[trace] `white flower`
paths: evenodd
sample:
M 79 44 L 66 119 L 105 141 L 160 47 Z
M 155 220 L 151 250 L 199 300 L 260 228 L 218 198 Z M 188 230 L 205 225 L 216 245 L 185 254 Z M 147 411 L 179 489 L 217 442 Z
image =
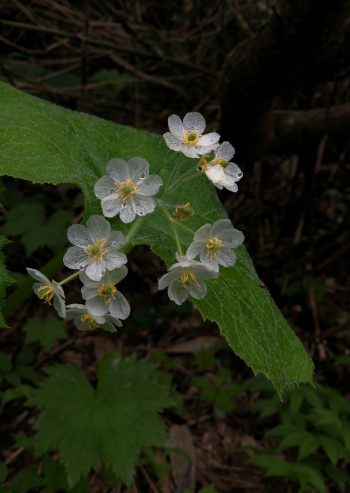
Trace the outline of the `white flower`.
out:
M 226 141 L 221 144 L 214 152 L 214 158 L 209 163 L 205 158 L 201 158 L 201 167 L 205 172 L 210 181 L 212 181 L 217 188 L 221 189 L 225 188 L 233 192 L 237 192 L 238 190 L 237 182 L 242 178 L 243 174 L 239 167 L 234 163 L 229 161 L 234 157 L 235 151 L 232 145 Z
M 124 265 L 110 272 L 106 272 L 99 282 L 90 280 L 84 271 L 80 275 L 80 279 L 84 285 L 81 290 L 83 299 L 86 300 L 86 307 L 91 314 L 95 316 L 103 316 L 109 313 L 115 318 L 125 320 L 130 314 L 130 307 L 128 302 L 122 293 L 118 290 L 116 285 L 127 275 L 128 269 Z
M 137 215 L 142 216 L 151 213 L 155 210 L 156 203 L 152 196 L 158 193 L 159 189 L 163 182 L 161 178 L 157 175 L 149 175 L 149 163 L 144 159 L 140 157 L 134 157 L 127 162 L 123 160 L 115 158 L 108 162 L 106 170 L 107 174 L 98 180 L 94 187 L 95 194 L 101 201 L 102 210 L 105 217 L 113 217 L 119 214 L 121 221 L 125 223 L 129 223 L 133 221 Z
M 232 249 L 236 248 L 242 244 L 244 240 L 244 236 L 242 232 L 233 227 L 230 220 L 226 219 L 222 219 L 215 222 L 213 225 L 207 224 L 198 229 L 194 236 L 193 241 L 187 249 L 186 256 L 192 259 L 199 255 L 201 262 L 209 268 L 217 272 L 219 271 L 219 265 L 227 267 L 235 264 L 236 260 L 236 256 Z
M 206 125 L 204 117 L 200 113 L 194 112 L 186 114 L 182 122 L 180 117 L 173 114 L 168 119 L 168 123 L 170 132 L 166 132 L 163 136 L 169 148 L 175 151 L 179 151 L 191 158 L 197 158 L 201 155 L 209 153 L 219 146 L 218 142 L 220 138 L 220 135 L 216 133 L 210 133 L 203 135 Z
M 69 248 L 66 253 L 63 259 L 64 265 L 71 269 L 82 269 L 86 268 L 86 274 L 91 280 L 99 281 L 102 277 L 106 270 L 114 270 L 127 262 L 127 256 L 117 250 L 124 244 L 124 235 L 118 231 L 111 231 L 111 227 L 108 221 L 101 216 L 93 215 L 88 219 L 86 227 L 80 224 L 76 224 L 69 227 L 67 233 L 68 240 L 75 246 Z
M 46 303 L 50 304 L 52 303 L 59 316 L 64 319 L 66 315 L 65 294 L 62 287 L 54 280 L 50 281 L 47 277 L 38 270 L 30 268 L 26 268 L 29 275 L 38 282 L 33 284 L 33 290 L 37 296 L 41 299 Z
M 79 304 L 71 304 L 67 306 L 67 314 L 66 318 L 69 320 L 73 320 L 76 327 L 80 330 L 94 330 L 100 328 L 100 327 L 109 332 L 114 332 L 117 330 L 116 327 L 121 327 L 122 325 L 121 321 L 109 315 L 101 316 L 95 316 L 89 311 L 85 305 Z
M 205 297 L 207 290 L 207 286 L 204 281 L 204 280 L 218 277 L 218 273 L 209 269 L 203 264 L 185 256 L 181 256 L 176 252 L 176 258 L 178 262 L 174 264 L 169 268 L 167 273 L 160 278 L 158 283 L 160 291 L 162 289 L 168 288 L 168 297 L 177 304 L 180 305 L 187 299 L 189 295 L 197 299 Z

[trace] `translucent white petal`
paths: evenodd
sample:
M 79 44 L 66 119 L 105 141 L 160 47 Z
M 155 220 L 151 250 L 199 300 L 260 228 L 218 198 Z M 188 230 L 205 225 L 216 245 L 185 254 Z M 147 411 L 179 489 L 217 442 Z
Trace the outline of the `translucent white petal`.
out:
M 229 231 L 233 231 L 234 229 L 232 224 L 230 220 L 228 219 L 218 219 L 212 226 L 209 234 L 211 238 L 212 237 L 219 236 L 222 232 Z
M 179 139 L 169 132 L 167 132 L 163 134 L 163 136 L 168 147 L 173 150 L 176 151 L 180 151 L 182 150 L 184 145 L 182 140 Z
M 110 224 L 103 216 L 97 215 L 93 215 L 88 219 L 87 223 L 87 227 L 90 239 L 94 244 L 98 239 L 103 238 L 108 239 L 111 233 L 111 228 Z
M 88 263 L 88 256 L 84 250 L 78 247 L 74 246 L 69 248 L 63 258 L 63 262 L 65 266 L 71 269 L 81 269 L 85 267 Z
M 216 166 L 211 166 L 205 171 L 206 175 L 209 179 L 217 188 L 222 189 L 225 181 L 225 174 L 223 169 L 221 165 L 214 165 Z
M 185 116 L 183 120 L 183 124 L 186 130 L 195 130 L 201 134 L 204 132 L 206 125 L 205 119 L 204 118 L 200 113 L 196 112 L 190 112 L 185 115 Z
M 138 195 L 134 197 L 133 202 L 133 207 L 136 214 L 140 216 L 143 216 L 153 212 L 155 209 L 155 202 L 152 197 Z
M 244 235 L 241 231 L 234 229 L 230 231 L 229 230 L 221 233 L 219 238 L 223 241 L 223 246 L 231 248 L 236 248 L 243 244 L 244 240 Z
M 226 175 L 233 177 L 236 180 L 234 181 L 238 181 L 243 177 L 243 173 L 239 167 L 235 163 L 231 163 L 226 167 L 225 171 Z
M 133 182 L 137 182 L 140 178 L 147 178 L 149 174 L 149 164 L 147 160 L 143 158 L 139 157 L 132 157 L 128 162 L 128 163 L 130 178 Z
M 188 297 L 188 292 L 186 288 L 179 282 L 176 280 L 169 285 L 168 290 L 168 295 L 170 300 L 174 301 L 177 305 L 181 305 Z
M 104 261 L 105 259 L 106 266 L 109 271 L 113 270 L 120 267 L 126 263 L 127 263 L 127 258 L 125 254 L 117 251 L 118 250 L 110 250 L 106 255 Z
M 74 245 L 80 247 L 85 248 L 89 244 L 90 240 L 88 232 L 86 227 L 80 224 L 73 224 L 68 228 L 67 233 L 68 240 Z
M 208 269 L 208 267 L 204 265 L 199 262 L 197 262 L 198 265 L 192 267 L 192 271 L 198 279 L 207 279 L 216 278 L 218 277 L 218 273 L 210 269 Z
M 142 182 L 140 183 L 142 184 L 138 184 L 139 192 L 142 195 L 148 196 L 152 196 L 158 193 L 160 187 L 162 186 L 163 182 L 161 178 L 157 175 L 151 175 Z
M 180 117 L 174 114 L 168 117 L 168 124 L 170 132 L 174 135 L 180 139 L 182 139 L 184 131 L 184 126 Z
M 200 155 L 196 146 L 192 146 L 184 144 L 183 144 L 180 150 L 182 151 L 184 155 L 190 158 L 199 158 Z
M 196 151 L 199 155 L 203 155 L 208 154 L 213 151 L 219 147 L 219 144 L 217 143 L 215 144 L 210 145 L 212 146 L 204 146 L 198 145 L 195 147 Z
M 194 237 L 194 241 L 204 241 L 206 242 L 210 237 L 211 224 L 205 224 L 196 231 Z
M 123 265 L 122 266 L 106 273 L 103 279 L 106 279 L 107 284 L 108 283 L 117 284 L 121 282 L 126 276 L 128 272 L 127 266 Z
M 164 289 L 169 286 L 170 282 L 171 283 L 179 277 L 179 272 L 169 272 L 165 274 L 158 280 L 158 289 L 160 290 Z
M 130 313 L 130 306 L 123 294 L 118 291 L 113 301 L 110 303 L 109 308 L 110 314 L 115 318 L 119 319 L 124 320 L 129 317 Z
M 64 300 L 59 296 L 54 296 L 53 302 L 53 306 L 57 312 L 57 313 L 61 318 L 65 318 L 66 316 L 66 308 Z
M 209 147 L 218 142 L 220 138 L 220 135 L 217 133 L 209 133 L 205 135 L 204 135 L 199 138 L 198 145 L 199 146 Z
M 215 153 L 215 157 L 220 157 L 225 160 L 229 161 L 233 158 L 235 153 L 235 150 L 229 141 L 225 141 L 220 144 L 220 146 L 216 149 Z
M 34 279 L 45 284 L 51 284 L 50 280 L 42 273 L 39 270 L 31 268 L 26 268 L 27 271 L 30 276 Z
M 120 231 L 112 231 L 109 239 L 107 243 L 107 246 L 113 248 L 113 249 L 117 249 L 124 245 L 125 241 L 125 239 L 124 234 Z
M 109 332 L 116 332 L 116 327 L 121 327 L 122 325 L 122 323 L 118 320 L 108 315 L 106 315 L 106 320 L 102 327 L 105 330 Z
M 122 203 L 119 198 L 119 194 L 114 193 L 110 195 L 101 200 L 101 205 L 104 217 L 114 217 L 120 212 L 122 205 Z
M 86 269 L 86 273 L 89 278 L 96 281 L 100 281 L 106 269 L 106 263 L 103 261 L 94 261 L 90 263 Z
M 82 271 L 79 276 L 80 281 L 87 287 L 97 289 L 98 285 L 98 282 L 92 280 L 87 276 L 85 271 Z
M 63 289 L 61 285 L 54 280 L 53 279 L 52 284 L 53 290 L 56 296 L 60 297 L 64 299 L 65 299 L 65 294 Z
M 217 259 L 220 265 L 226 267 L 234 265 L 236 261 L 236 256 L 234 252 L 230 249 L 226 247 L 222 247 L 218 253 L 217 254 Z
M 207 268 L 216 272 L 219 270 L 218 260 L 217 259 L 217 255 L 213 256 L 208 256 L 207 253 L 206 249 L 203 249 L 200 254 L 200 259 L 201 261 Z
M 86 301 L 86 306 L 88 310 L 92 315 L 97 316 L 102 316 L 108 313 L 108 304 L 104 302 L 104 298 L 101 296 L 96 296 L 92 298 L 91 298 Z
M 129 200 L 128 202 L 125 202 L 125 204 L 122 208 L 120 212 L 120 218 L 122 222 L 126 223 L 130 223 L 135 219 L 136 215 L 136 214 Z
M 90 299 L 96 296 L 97 294 L 99 283 L 100 282 L 91 281 L 94 282 L 95 282 L 96 287 L 92 288 L 93 287 L 87 287 L 85 284 L 81 289 L 81 291 L 82 297 L 85 301 L 86 300 Z
M 195 258 L 200 252 L 203 248 L 203 242 L 193 241 L 189 246 L 186 252 L 186 256 L 190 258 Z
M 228 190 L 233 192 L 237 192 L 238 191 L 238 187 L 236 183 L 236 181 L 233 177 L 225 175 L 225 178 L 223 182 L 223 186 Z
M 193 284 L 189 289 L 189 293 L 193 298 L 197 299 L 201 299 L 206 296 L 207 292 L 207 286 L 204 281 L 203 281 L 199 279 L 197 285 Z
M 94 192 L 96 196 L 100 199 L 104 198 L 116 191 L 116 186 L 112 179 L 108 176 L 104 176 L 101 178 L 95 183 L 94 188 Z
M 109 161 L 107 165 L 106 170 L 108 174 L 114 182 L 120 183 L 129 179 L 130 179 L 129 171 L 129 167 L 125 161 L 118 158 L 113 158 L 113 159 Z

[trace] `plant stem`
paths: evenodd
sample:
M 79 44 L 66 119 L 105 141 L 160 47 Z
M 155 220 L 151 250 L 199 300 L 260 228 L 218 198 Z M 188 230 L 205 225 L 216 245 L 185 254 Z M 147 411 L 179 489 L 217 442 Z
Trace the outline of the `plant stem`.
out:
M 176 174 L 176 172 L 180 163 L 181 155 L 179 155 L 177 160 L 172 170 L 168 181 L 165 189 L 165 193 L 169 188 L 169 184 L 170 185 L 173 179 Z
M 81 271 L 76 271 L 78 272 L 75 272 L 71 275 L 69 276 L 65 279 L 59 282 L 58 284 L 62 285 L 61 286 L 69 282 L 79 276 L 79 275 Z
M 169 192 L 174 189 L 178 187 L 179 185 L 184 183 L 189 180 L 198 176 L 202 176 L 203 171 L 199 171 L 195 170 L 197 174 L 193 174 L 194 169 L 190 169 L 189 171 L 184 174 L 180 180 L 174 183 L 168 190 Z

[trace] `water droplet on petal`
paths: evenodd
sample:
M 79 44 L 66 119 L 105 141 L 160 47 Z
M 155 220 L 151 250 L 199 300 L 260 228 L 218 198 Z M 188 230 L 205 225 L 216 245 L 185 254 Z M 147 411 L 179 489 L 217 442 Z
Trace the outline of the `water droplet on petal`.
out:
M 140 178 L 143 179 L 145 178 L 145 173 L 141 173 Z
M 196 170 L 196 171 L 200 172 L 198 171 L 202 171 L 202 168 L 201 167 L 197 167 Z
M 121 209 L 122 208 L 123 210 L 126 206 L 126 203 L 122 203 Z
M 115 247 L 119 244 L 115 241 L 113 241 L 112 244 L 113 247 Z
M 139 211 L 139 215 L 142 216 L 144 215 L 144 212 L 143 211 Z
M 79 269 L 82 270 L 83 270 L 85 266 L 83 265 L 85 264 L 81 264 L 80 266 L 79 264 Z

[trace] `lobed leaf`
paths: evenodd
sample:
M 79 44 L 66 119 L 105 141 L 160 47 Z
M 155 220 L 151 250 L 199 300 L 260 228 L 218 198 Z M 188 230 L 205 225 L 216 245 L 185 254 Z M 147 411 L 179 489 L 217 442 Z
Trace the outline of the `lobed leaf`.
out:
M 162 177 L 164 184 L 160 194 L 161 205 L 154 214 L 135 220 L 131 225 L 125 226 L 114 220 L 114 225 L 125 231 L 129 249 L 138 244 L 146 244 L 169 265 L 175 261 L 175 253 L 179 245 L 185 250 L 190 243 L 195 231 L 204 224 L 225 217 L 225 212 L 217 197 L 214 187 L 199 173 L 190 175 L 189 170 L 195 166 L 194 161 L 177 154 L 167 148 L 161 137 L 147 132 L 111 123 L 98 118 L 73 112 L 24 94 L 1 82 L 0 89 L 0 174 L 30 180 L 37 183 L 71 183 L 81 187 L 85 198 L 85 218 L 92 213 L 101 214 L 101 208 L 93 193 L 93 185 L 105 172 L 106 163 L 113 157 L 128 159 L 139 154 L 150 162 L 152 173 L 157 173 Z M 260 281 L 245 250 L 242 246 L 237 252 L 238 261 L 234 267 L 221 270 L 219 279 L 208 281 L 208 294 L 205 299 L 192 301 L 204 318 L 216 322 L 232 349 L 257 373 L 264 373 L 273 383 L 280 395 L 289 387 L 299 383 L 312 381 L 313 366 L 299 339 L 295 335 L 274 303 L 268 291 Z M 195 213 L 186 223 L 177 222 L 173 216 L 174 206 L 190 201 Z M 177 163 L 177 172 L 172 172 Z M 173 182 L 168 183 L 171 175 Z M 182 178 L 181 184 L 175 185 Z

